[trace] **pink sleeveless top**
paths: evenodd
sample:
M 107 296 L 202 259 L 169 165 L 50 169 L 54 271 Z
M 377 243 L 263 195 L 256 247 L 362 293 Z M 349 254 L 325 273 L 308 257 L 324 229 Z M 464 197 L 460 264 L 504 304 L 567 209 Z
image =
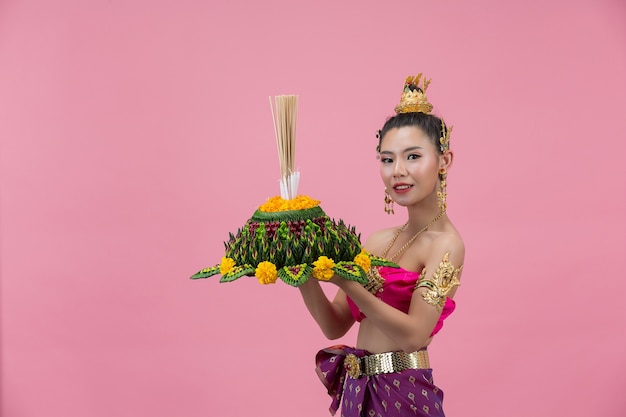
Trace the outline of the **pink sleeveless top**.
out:
M 381 289 L 374 295 L 383 301 L 387 304 L 403 312 L 408 313 L 416 282 L 419 277 L 419 273 L 405 270 L 401 268 L 384 267 L 379 267 L 379 272 L 385 281 Z M 447 298 L 437 323 L 431 335 L 432 336 L 439 332 L 443 325 L 444 320 L 455 310 L 456 305 L 453 299 Z M 348 296 L 347 299 L 352 315 L 356 321 L 360 322 L 365 316 Z

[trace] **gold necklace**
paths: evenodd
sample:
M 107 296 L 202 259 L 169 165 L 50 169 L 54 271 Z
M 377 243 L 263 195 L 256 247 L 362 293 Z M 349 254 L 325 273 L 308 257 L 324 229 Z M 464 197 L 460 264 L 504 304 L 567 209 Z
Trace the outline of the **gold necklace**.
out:
M 392 261 L 403 253 L 417 238 L 421 234 L 425 231 L 441 218 L 445 213 L 445 211 L 441 211 L 434 219 L 421 229 L 403 246 L 391 257 L 387 258 L 388 253 L 391 248 L 395 243 L 399 236 L 408 226 L 408 222 L 399 229 L 396 233 L 388 246 L 385 251 L 382 257 Z
M 421 229 L 397 252 L 391 258 L 386 258 L 390 250 L 400 235 L 408 227 L 408 222 L 400 227 L 385 250 L 382 257 L 391 261 L 400 255 L 414 242 L 417 237 L 431 226 L 445 214 L 445 210 L 439 213 L 433 220 Z M 367 273 L 368 281 L 364 286 L 366 290 L 375 295 L 380 291 L 381 291 L 385 280 L 380 274 L 377 267 L 372 266 Z

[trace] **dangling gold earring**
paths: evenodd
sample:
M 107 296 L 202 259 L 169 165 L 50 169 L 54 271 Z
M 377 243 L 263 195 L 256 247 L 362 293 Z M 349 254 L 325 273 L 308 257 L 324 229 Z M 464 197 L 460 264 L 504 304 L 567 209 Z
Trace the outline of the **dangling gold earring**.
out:
M 384 202 L 385 204 L 384 209 L 387 214 L 395 214 L 394 211 L 394 202 L 393 200 L 385 189 L 385 193 Z
M 438 205 L 441 212 L 445 212 L 447 208 L 446 200 L 447 198 L 447 172 L 445 168 L 440 168 L 439 173 L 439 182 L 437 190 Z

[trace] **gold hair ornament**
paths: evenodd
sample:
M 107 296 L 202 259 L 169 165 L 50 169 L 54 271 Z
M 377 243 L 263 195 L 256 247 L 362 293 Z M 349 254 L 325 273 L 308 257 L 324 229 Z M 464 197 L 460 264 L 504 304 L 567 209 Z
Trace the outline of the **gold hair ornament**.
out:
M 416 76 L 408 76 L 405 81 L 400 103 L 395 107 L 395 111 L 397 114 L 404 113 L 419 112 L 429 114 L 433 107 L 428 101 L 425 93 L 431 81 L 431 79 L 422 78 L 422 72 Z M 422 82 L 420 86 L 420 81 Z
M 446 299 L 451 290 L 461 284 L 458 277 L 463 267 L 455 268 L 449 260 L 449 252 L 444 254 L 441 264 L 431 278 L 426 278 L 426 268 L 423 269 L 414 289 L 425 288 L 428 290 L 420 293 L 422 297 L 427 303 L 436 307 L 440 313 L 442 310 Z
M 440 149 L 442 153 L 443 153 L 449 149 L 450 138 L 450 134 L 453 128 L 453 125 L 448 128 L 447 128 L 442 118 L 441 125 L 442 123 L 441 131 L 442 135 L 439 140 L 440 144 Z
M 405 81 L 400 103 L 395 108 L 396 114 L 407 113 L 419 113 L 430 114 L 434 106 L 427 100 L 426 91 L 431 82 L 431 79 L 426 79 L 421 72 L 416 76 L 408 76 Z M 447 128 L 442 118 L 441 135 L 439 141 L 442 154 L 449 149 L 450 135 L 453 126 Z

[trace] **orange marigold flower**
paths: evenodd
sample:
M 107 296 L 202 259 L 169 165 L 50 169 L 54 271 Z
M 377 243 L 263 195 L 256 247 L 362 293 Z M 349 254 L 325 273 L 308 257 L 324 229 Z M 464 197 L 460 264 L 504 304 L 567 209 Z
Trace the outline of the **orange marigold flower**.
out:
M 335 264 L 333 260 L 325 256 L 320 256 L 317 261 L 313 262 L 314 267 L 312 273 L 312 274 L 316 279 L 324 281 L 329 281 L 334 274 L 333 268 Z
M 369 256 L 365 250 L 363 249 L 361 253 L 357 255 L 354 259 L 354 262 L 367 272 L 370 269 L 371 265 L 371 260 Z
M 255 275 L 261 284 L 272 284 L 276 282 L 278 276 L 276 267 L 273 263 L 266 261 L 262 261 L 257 267 L 255 271 Z
M 231 258 L 222 257 L 221 263 L 220 266 L 220 274 L 223 275 L 231 271 L 235 265 L 235 261 Z
M 282 199 L 279 195 L 271 198 L 258 208 L 262 212 L 277 212 L 299 210 L 309 209 L 319 205 L 320 201 L 311 198 L 307 196 L 298 196 L 293 199 L 287 200 Z

